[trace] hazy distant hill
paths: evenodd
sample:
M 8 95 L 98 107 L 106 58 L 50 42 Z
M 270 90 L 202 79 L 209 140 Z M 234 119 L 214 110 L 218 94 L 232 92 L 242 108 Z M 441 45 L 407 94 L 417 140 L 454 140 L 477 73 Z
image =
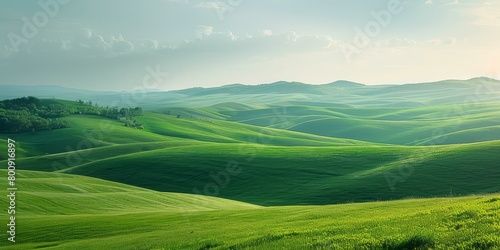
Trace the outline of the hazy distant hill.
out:
M 320 90 L 322 85 L 311 85 L 303 83 L 297 82 L 289 82 L 279 81 L 281 82 L 270 83 L 272 84 L 249 85 L 235 84 L 212 88 L 198 88 L 185 90 L 175 91 L 175 92 L 183 94 L 200 96 L 202 95 L 225 94 L 235 94 L 239 95 L 250 94 L 290 94 L 294 93 L 309 94 L 314 94 L 321 95 L 326 93 Z
M 481 77 L 467 80 L 450 80 L 428 83 L 396 85 L 367 85 L 346 81 L 338 81 L 321 85 L 314 85 L 297 82 L 286 82 L 282 81 L 268 84 L 252 85 L 235 84 L 211 88 L 194 88 L 165 92 L 150 90 L 137 93 L 127 92 L 105 92 L 74 89 L 55 86 L 28 86 L 0 85 L 0 99 L 6 99 L 32 95 L 41 98 L 53 98 L 72 100 L 80 99 L 93 101 L 103 105 L 134 106 L 140 106 L 148 110 L 162 110 L 173 107 L 196 108 L 213 106 L 222 103 L 235 102 L 248 105 L 308 105 L 326 107 L 344 106 L 359 107 L 415 107 L 433 105 L 443 105 L 470 102 L 495 102 L 500 101 L 500 81 L 493 79 Z
M 93 96 L 104 96 L 106 95 L 117 94 L 116 92 L 98 91 L 93 91 L 81 89 L 68 88 L 59 86 L 51 85 L 0 85 L 0 100 L 17 98 L 25 96 L 35 96 L 41 98 L 53 98 L 71 100 L 82 98 L 87 98 Z

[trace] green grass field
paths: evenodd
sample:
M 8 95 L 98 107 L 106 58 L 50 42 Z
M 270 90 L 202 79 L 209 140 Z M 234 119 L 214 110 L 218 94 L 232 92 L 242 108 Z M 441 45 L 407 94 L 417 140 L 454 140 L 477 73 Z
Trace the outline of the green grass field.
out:
M 0 166 L 7 166 L 7 137 L 16 140 L 17 196 L 17 244 L 11 244 L 4 239 L 0 241 L 0 249 L 442 249 L 500 249 L 500 170 L 498 154 L 500 147 L 498 102 L 464 106 L 441 104 L 438 94 L 430 102 L 440 104 L 394 108 L 364 103 L 362 107 L 355 107 L 355 101 L 344 107 L 316 103 L 273 106 L 260 103 L 214 102 L 220 92 L 207 97 L 192 89 L 194 98 L 210 104 L 203 108 L 179 107 L 170 109 L 172 115 L 148 112 L 136 118 L 145 129 L 126 128 L 122 122 L 97 116 L 77 115 L 61 118 L 69 122 L 71 128 L 15 134 L 3 134 L 0 139 Z M 414 99 L 425 103 L 426 91 L 415 88 Z M 77 104 L 68 101 L 44 100 L 49 103 Z M 0 178 L 7 179 L 6 167 L 1 168 Z M 0 199 L 0 207 L 8 208 L 7 199 Z M 0 217 L 7 223 L 8 219 L 4 212 Z
M 245 144 L 210 144 L 168 148 L 99 160 L 62 170 L 62 172 L 90 176 L 161 191 L 192 193 L 195 187 L 201 191 L 207 188 L 204 194 L 215 193 L 221 197 L 263 205 L 328 204 L 355 201 L 383 200 L 403 198 L 408 196 L 427 197 L 446 195 L 452 193 L 461 195 L 474 193 L 493 192 L 500 192 L 500 170 L 497 165 L 500 142 L 486 142 L 472 145 L 406 148 L 390 146 L 386 147 L 292 147 L 260 146 Z M 234 175 L 226 174 L 227 164 L 233 162 L 242 172 Z M 209 187 L 211 182 L 221 187 L 218 193 Z
M 318 206 L 297 206 L 263 207 L 216 198 L 157 192 L 91 178 L 64 174 L 19 171 L 20 185 L 19 199 L 18 242 L 14 245 L 2 241 L 0 249 L 183 249 L 383 249 L 500 249 L 500 194 L 449 198 L 417 199 L 406 199 L 397 201 Z M 6 171 L 1 171 L 3 178 Z

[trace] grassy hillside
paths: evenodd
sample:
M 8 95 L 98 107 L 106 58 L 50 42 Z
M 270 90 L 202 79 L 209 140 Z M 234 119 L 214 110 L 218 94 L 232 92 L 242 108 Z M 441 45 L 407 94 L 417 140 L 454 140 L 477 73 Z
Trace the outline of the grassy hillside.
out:
M 389 200 L 410 197 L 432 197 L 452 194 L 460 195 L 500 191 L 500 170 L 496 164 L 500 142 L 496 141 L 474 144 L 463 144 L 429 147 L 387 146 L 376 145 L 358 141 L 324 137 L 270 128 L 265 128 L 225 121 L 210 121 L 182 118 L 159 114 L 148 113 L 138 118 L 145 127 L 144 131 L 123 126 L 120 122 L 100 117 L 75 115 L 67 118 L 72 128 L 14 135 L 18 143 L 18 164 L 25 170 L 60 172 L 83 175 L 160 191 L 203 194 L 263 205 L 329 204 L 356 201 Z M 382 115 L 385 111 L 371 112 L 359 110 L 356 115 L 367 114 L 381 116 L 389 122 L 390 117 Z M 228 173 L 228 167 L 237 169 L 232 174 Z M 93 133 L 92 137 L 86 137 L 86 133 Z M 407 111 L 416 116 L 417 111 Z
M 183 118 L 176 118 L 175 116 L 150 113 L 147 113 L 137 118 L 140 122 L 144 123 L 145 129 L 141 130 L 125 127 L 122 122 L 97 116 L 77 115 L 61 118 L 69 123 L 70 127 L 51 131 L 38 131 L 33 133 L 3 134 L 2 139 L 10 137 L 16 140 L 20 149 L 20 158 L 60 153 L 82 149 L 95 148 L 120 144 L 137 143 L 147 143 L 171 141 L 186 141 L 197 142 L 202 141 L 232 143 L 252 142 L 260 144 L 283 145 L 309 145 L 313 146 L 330 145 L 366 145 L 370 143 L 355 140 L 326 137 L 270 128 L 264 128 L 255 126 L 217 120 L 211 121 Z M 0 161 L 5 159 L 5 156 L 0 154 Z
M 176 147 L 108 158 L 62 170 L 67 173 L 86 175 L 162 191 L 192 193 L 196 189 L 202 193 L 262 205 L 330 204 L 341 202 L 396 199 L 412 196 L 419 197 L 429 197 L 453 194 L 462 195 L 476 193 L 500 192 L 500 169 L 497 164 L 500 141 L 475 144 L 432 147 L 368 147 L 364 146 L 346 147 L 289 147 L 261 146 L 249 144 L 210 144 Z M 237 166 L 241 173 L 229 175 L 226 169 L 228 165 Z
M 229 120 L 260 126 L 266 126 L 319 135 L 360 140 L 381 143 L 404 145 L 422 145 L 467 143 L 500 139 L 500 134 L 498 128 L 500 124 L 500 106 L 497 102 L 489 104 L 472 104 L 436 106 L 413 108 L 352 108 L 305 106 L 291 106 L 281 109 L 283 114 L 278 123 L 270 123 L 274 119 L 272 108 L 252 110 L 242 110 L 229 113 L 223 110 L 219 111 Z
M 146 212 L 118 215 L 107 214 L 60 216 L 26 216 L 22 223 L 29 223 L 30 227 L 19 227 L 19 235 L 23 236 L 17 244 L 8 246 L 2 241 L 0 249 L 26 249 L 39 248 L 62 249 L 248 249 L 449 249 L 500 249 L 500 196 L 496 195 L 451 198 L 429 199 L 322 206 L 275 207 L 254 209 L 196 212 Z
M 138 119 L 145 124 L 146 131 L 156 134 L 179 138 L 193 139 L 200 141 L 222 142 L 224 143 L 229 142 L 233 143 L 250 142 L 260 144 L 290 146 L 322 146 L 345 145 L 369 145 L 370 143 L 355 140 L 334 138 L 314 135 L 297 132 L 253 126 L 237 123 L 218 120 L 205 121 L 201 120 L 180 118 L 152 113 L 148 113 Z
M 258 206 L 219 198 L 188 194 L 168 193 L 163 193 L 127 185 L 93 178 L 57 173 L 51 173 L 19 170 L 17 174 L 17 201 L 17 212 L 22 217 L 40 215 L 73 215 L 96 214 L 113 214 L 155 212 L 178 212 L 193 211 L 239 209 L 257 208 Z M 0 177 L 6 179 L 7 174 L 5 170 L 0 170 Z M 8 207 L 6 199 L 2 199 L 0 203 L 1 207 Z

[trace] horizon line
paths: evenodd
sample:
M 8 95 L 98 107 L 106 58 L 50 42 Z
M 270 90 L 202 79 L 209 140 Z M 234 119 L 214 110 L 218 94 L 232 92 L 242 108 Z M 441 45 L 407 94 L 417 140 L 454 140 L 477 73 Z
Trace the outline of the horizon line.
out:
M 124 93 L 136 92 L 141 90 L 145 90 L 152 93 L 157 92 L 175 92 L 192 89 L 212 89 L 238 85 L 243 86 L 259 86 L 270 85 L 280 83 L 295 83 L 307 85 L 312 86 L 320 86 L 333 84 L 341 82 L 346 82 L 354 84 L 358 84 L 364 86 L 399 86 L 408 85 L 423 84 L 436 83 L 450 81 L 468 81 L 481 79 L 485 79 L 497 81 L 500 81 L 500 79 L 490 77 L 482 76 L 465 79 L 446 79 L 434 81 L 420 82 L 391 83 L 369 84 L 342 79 L 337 80 L 332 82 L 324 83 L 310 83 L 298 81 L 287 81 L 283 80 L 267 83 L 248 84 L 238 83 L 233 83 L 214 86 L 202 87 L 200 86 L 190 87 L 179 89 L 173 89 L 167 90 L 152 88 L 148 88 L 136 86 L 137 90 L 106 90 L 86 89 L 78 87 L 72 87 L 54 84 L 10 84 L 0 83 L 0 86 L 30 87 L 55 87 L 68 89 L 73 90 L 77 90 L 95 92 Z

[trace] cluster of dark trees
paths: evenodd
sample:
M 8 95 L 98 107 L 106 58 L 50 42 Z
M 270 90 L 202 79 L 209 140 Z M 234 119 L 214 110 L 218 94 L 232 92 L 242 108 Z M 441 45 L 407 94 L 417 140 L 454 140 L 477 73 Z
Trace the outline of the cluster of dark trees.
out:
M 61 128 L 65 128 L 69 126 L 66 121 L 62 121 L 57 118 L 54 119 L 50 118 L 43 118 L 38 116 L 34 116 L 29 113 L 25 111 L 4 110 L 0 108 L 0 133 L 25 132 L 32 131 L 45 130 L 49 130 Z
M 41 101 L 37 98 L 33 97 L 25 97 L 17 99 L 0 101 L 0 132 L 4 133 L 19 132 L 23 132 L 52 129 L 64 128 L 69 126 L 67 122 L 57 118 L 65 116 L 72 114 L 70 110 L 63 105 L 57 104 L 52 104 L 45 106 L 40 104 Z
M 58 118 L 76 114 L 97 115 L 113 119 L 122 120 L 135 120 L 134 117 L 142 114 L 142 109 L 138 107 L 134 108 L 101 107 L 96 104 L 94 105 L 90 102 L 85 102 L 78 100 L 79 105 L 68 105 L 62 104 L 56 101 L 48 100 L 41 100 L 35 97 L 30 96 L 9 100 L 0 101 L 0 133 L 34 132 L 35 131 L 56 129 L 70 127 L 67 122 Z

